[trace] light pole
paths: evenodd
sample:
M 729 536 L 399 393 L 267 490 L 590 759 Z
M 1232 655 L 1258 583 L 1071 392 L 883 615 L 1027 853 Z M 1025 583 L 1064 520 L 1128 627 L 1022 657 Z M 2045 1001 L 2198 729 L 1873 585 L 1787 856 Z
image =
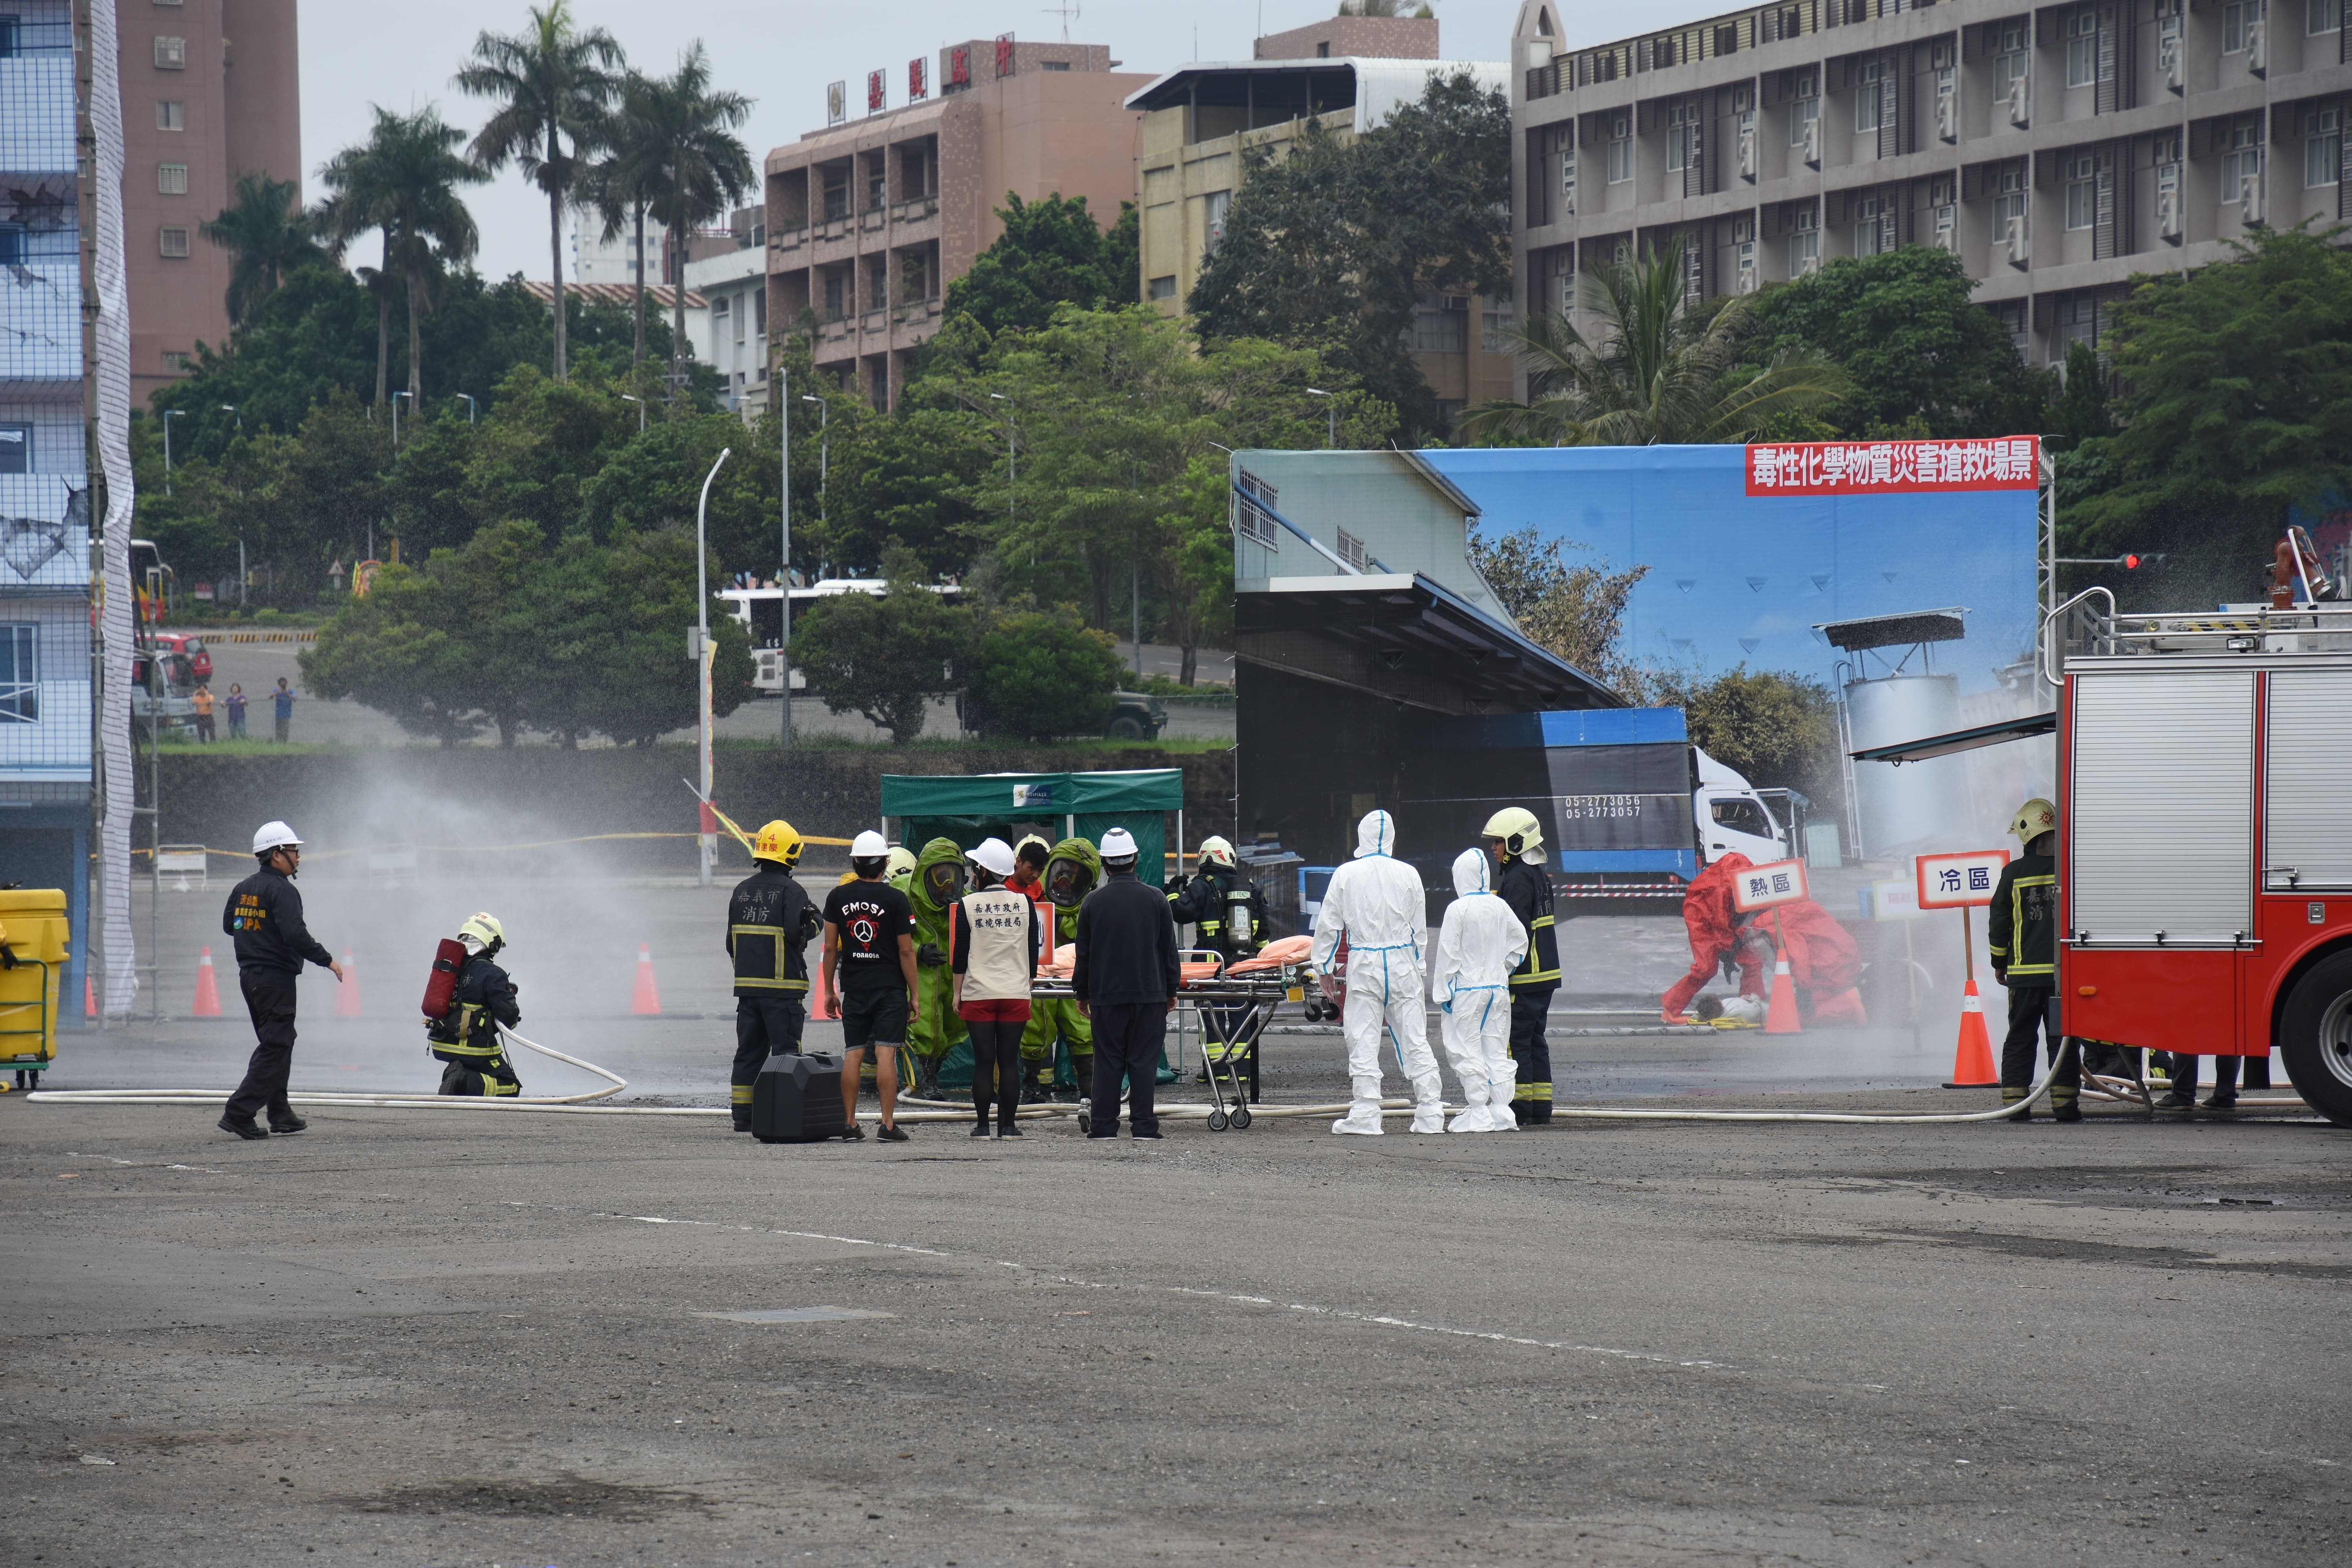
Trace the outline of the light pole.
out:
M 238 602 L 240 609 L 247 607 L 249 574 L 247 565 L 246 542 L 240 526 L 238 540 L 239 547 L 239 595 Z M 231 412 L 236 420 L 236 427 L 240 437 L 242 428 L 241 412 L 236 405 L 217 405 L 220 411 Z
M 392 445 L 395 454 L 398 447 L 398 422 L 400 399 L 413 395 L 404 389 L 392 394 Z
M 240 437 L 242 433 L 242 423 L 241 413 L 237 405 L 218 405 L 220 411 L 230 412 L 235 417 L 236 433 Z
M 458 393 L 452 395 L 462 399 L 468 404 L 468 423 L 471 427 L 476 422 L 476 416 L 477 412 L 476 400 L 471 395 Z
M 821 395 L 803 395 L 801 401 L 820 405 L 820 522 L 822 531 L 829 521 L 827 508 L 827 493 L 829 472 L 829 401 Z
M 1328 391 L 1309 386 L 1305 388 L 1308 394 L 1327 400 L 1328 429 L 1327 447 L 1331 449 L 1337 449 L 1336 427 L 1337 413 L 1336 395 Z
M 1007 402 L 1008 407 L 1008 523 L 1012 524 L 1015 520 L 1014 493 L 1017 482 L 1015 447 L 1017 411 L 1017 405 L 1013 399 L 1004 395 L 991 393 L 989 396 L 992 400 Z
M 791 666 L 789 648 L 791 633 L 790 579 L 790 489 L 792 478 L 790 454 L 790 401 L 788 371 L 780 362 L 776 371 L 775 405 L 779 413 L 781 438 L 781 531 L 779 584 L 781 628 L 780 657 L 782 685 L 781 746 L 788 751 L 793 745 Z
M 637 405 L 639 411 L 639 433 L 644 435 L 646 421 L 646 405 L 643 400 L 632 395 L 620 395 L 621 400 Z
M 709 805 L 713 790 L 711 653 L 709 630 L 707 574 L 707 495 L 719 471 L 730 456 L 731 448 L 723 448 L 702 484 L 698 505 L 697 531 L 698 618 L 695 654 L 698 667 L 698 745 L 701 802 L 698 841 L 699 885 L 710 886 L 717 840 Z
M 171 474 L 173 469 L 171 441 L 171 420 L 185 415 L 187 410 L 174 408 L 165 410 L 162 416 L 163 445 L 163 458 L 166 479 L 167 499 L 173 495 Z

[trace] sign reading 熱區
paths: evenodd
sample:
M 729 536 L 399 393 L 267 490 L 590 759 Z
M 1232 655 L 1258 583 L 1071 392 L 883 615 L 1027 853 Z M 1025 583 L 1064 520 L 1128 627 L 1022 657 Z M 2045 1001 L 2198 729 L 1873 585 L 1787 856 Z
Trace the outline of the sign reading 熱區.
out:
M 1916 884 L 1918 905 L 1923 909 L 1959 908 L 1989 905 L 2011 854 L 2005 848 L 1974 852 L 1921 856 L 1916 858 Z
M 1746 447 L 1746 492 L 1747 496 L 1861 494 L 2037 489 L 2040 478 L 2038 437 L 2017 437 L 1945 440 L 1759 444 Z
M 1733 879 L 1734 904 L 1739 912 L 1750 912 L 1803 900 L 1810 897 L 1803 861 L 1797 859 L 1752 866 L 1738 872 Z

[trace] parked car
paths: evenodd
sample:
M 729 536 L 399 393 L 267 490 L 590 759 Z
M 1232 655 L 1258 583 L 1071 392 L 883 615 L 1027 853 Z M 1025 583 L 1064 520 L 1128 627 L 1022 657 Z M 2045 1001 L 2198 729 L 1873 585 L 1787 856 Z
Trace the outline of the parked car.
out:
M 152 641 L 165 651 L 183 654 L 188 658 L 193 677 L 197 682 L 209 681 L 213 673 L 213 663 L 202 637 L 180 632 L 159 632 L 152 635 Z
M 1105 739 L 1135 741 L 1156 739 L 1168 721 L 1165 707 L 1160 700 L 1149 695 L 1129 691 L 1116 691 L 1114 695 L 1116 706 L 1104 731 Z

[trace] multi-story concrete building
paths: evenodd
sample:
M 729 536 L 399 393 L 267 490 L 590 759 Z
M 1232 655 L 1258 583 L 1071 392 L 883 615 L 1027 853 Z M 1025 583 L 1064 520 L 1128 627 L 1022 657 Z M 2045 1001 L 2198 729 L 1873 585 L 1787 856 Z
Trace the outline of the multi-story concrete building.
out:
M 1922 243 L 1953 250 L 2031 362 L 2061 364 L 2074 342 L 2096 343 L 2104 311 L 2137 275 L 2221 261 L 2250 229 L 2345 215 L 2347 181 L 2343 117 L 2352 103 L 2341 0 L 2100 0 L 2030 8 L 2010 0 L 1791 0 L 1587 48 L 1564 49 L 1559 0 L 1527 0 L 1514 31 L 1517 279 L 1529 309 L 1570 306 L 1580 270 L 1682 237 L 1690 294 L 1742 293 L 1812 271 L 1825 260 Z
M 1005 40 L 950 45 L 938 56 L 937 94 L 820 131 L 771 153 L 766 162 L 768 318 L 786 331 L 810 321 L 818 369 L 886 409 L 895 402 L 917 347 L 939 329 L 944 288 L 1003 232 L 995 213 L 1012 192 L 1025 201 L 1082 195 L 1106 226 L 1136 194 L 1137 115 L 1122 100 L 1150 79 L 1116 70 L 1106 46 Z
M 690 324 L 693 352 L 698 360 L 718 369 L 723 384 L 722 399 L 749 422 L 756 420 L 768 407 L 769 387 L 767 342 L 765 207 L 755 205 L 732 213 L 728 228 L 701 231 L 691 237 L 684 270 L 688 289 L 708 303 L 698 318 L 698 331 Z
M 233 258 L 202 237 L 201 226 L 230 205 L 240 175 L 257 172 L 300 186 L 302 180 L 296 0 L 123 0 L 119 4 L 121 99 L 125 150 L 123 196 L 132 334 L 132 405 L 143 408 L 152 394 L 184 371 L 199 342 L 219 348 L 229 335 L 226 297 Z
M 91 193 L 78 173 L 83 153 L 77 109 L 89 89 L 87 24 L 70 0 L 17 0 L 0 19 L 0 883 L 68 889 L 77 980 L 86 929 L 93 745 L 90 594 L 91 487 L 85 422 L 89 351 L 84 323 Z
M 1432 72 L 1466 70 L 1492 88 L 1502 89 L 1509 68 L 1499 63 L 1439 61 L 1437 21 L 1427 18 L 1333 17 L 1315 26 L 1258 38 L 1251 61 L 1191 64 L 1159 78 L 1127 101 L 1143 113 L 1141 163 L 1141 285 L 1144 300 L 1170 316 L 1182 312 L 1206 258 L 1222 237 L 1225 215 L 1243 177 L 1244 154 L 1255 148 L 1284 156 L 1312 117 L 1338 139 L 1349 140 L 1420 96 Z M 1514 320 L 1511 300 L 1432 293 L 1416 309 L 1410 346 L 1444 415 L 1511 391 L 1513 359 L 1499 333 Z

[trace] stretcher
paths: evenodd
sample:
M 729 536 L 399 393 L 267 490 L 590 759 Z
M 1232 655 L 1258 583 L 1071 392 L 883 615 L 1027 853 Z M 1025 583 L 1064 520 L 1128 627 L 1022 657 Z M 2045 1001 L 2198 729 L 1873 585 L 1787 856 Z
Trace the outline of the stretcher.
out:
M 1320 989 L 1308 960 L 1306 938 L 1274 942 L 1259 956 L 1229 965 L 1215 950 L 1186 950 L 1180 952 L 1180 1004 L 1197 1012 L 1209 1007 L 1241 1015 L 1241 1038 L 1228 1040 L 1221 1059 L 1211 1059 L 1204 1049 L 1204 1064 L 1214 1103 L 1206 1121 L 1212 1131 L 1245 1129 L 1253 1120 L 1249 1107 L 1260 1099 L 1259 1040 L 1276 1009 L 1284 1003 L 1302 1003 L 1311 990 Z M 1041 966 L 1031 994 L 1039 999 L 1073 997 L 1068 959 Z M 1081 1131 L 1091 1131 L 1091 1111 L 1083 1102 L 1077 1115 Z

